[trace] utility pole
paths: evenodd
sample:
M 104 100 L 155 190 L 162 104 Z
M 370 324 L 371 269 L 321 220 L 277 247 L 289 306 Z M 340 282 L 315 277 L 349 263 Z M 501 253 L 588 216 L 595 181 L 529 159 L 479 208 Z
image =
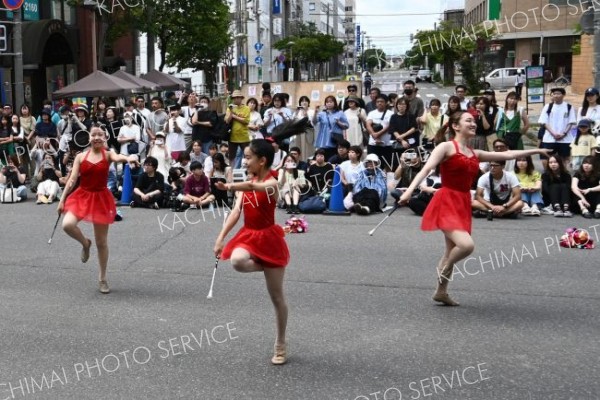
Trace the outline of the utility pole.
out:
M 261 43 L 260 24 L 259 2 L 259 0 L 255 0 L 255 8 L 254 13 L 255 11 L 256 31 L 257 43 Z M 257 67 L 257 82 L 262 82 L 262 64 L 258 64 Z
M 24 87 L 23 64 L 22 35 L 21 8 L 18 9 L 14 10 L 13 15 L 14 28 L 13 29 L 13 47 L 15 55 L 14 56 L 14 70 L 15 86 L 13 99 L 15 114 L 18 107 L 24 103 Z
M 329 4 L 327 4 L 327 8 L 326 13 L 327 17 L 326 28 L 326 34 L 329 34 L 329 30 L 330 14 L 330 9 Z

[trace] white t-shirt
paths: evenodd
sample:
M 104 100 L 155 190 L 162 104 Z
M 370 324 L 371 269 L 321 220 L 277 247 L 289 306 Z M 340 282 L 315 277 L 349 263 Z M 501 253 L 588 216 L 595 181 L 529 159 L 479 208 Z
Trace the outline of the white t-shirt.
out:
M 191 119 L 193 115 L 194 115 L 196 111 L 194 107 L 187 106 L 183 106 L 181 109 L 181 116 L 185 119 L 186 123 L 181 126 L 180 126 L 182 130 L 184 135 L 190 135 L 192 134 L 192 130 L 193 128 L 191 124 Z
M 545 124 L 551 128 L 557 134 L 563 134 L 569 124 L 576 124 L 576 117 L 574 107 L 571 107 L 570 113 L 568 110 L 568 103 L 563 101 L 561 104 L 554 104 L 549 117 L 547 111 L 550 104 L 545 104 L 538 121 L 541 124 Z M 545 143 L 571 143 L 573 139 L 572 135 L 568 134 L 558 141 L 546 130 L 542 141 Z
M 168 148 L 173 152 L 185 151 L 186 149 L 185 140 L 183 131 L 186 124 L 186 119 L 180 116 L 176 118 L 176 120 L 169 119 L 166 127 L 167 135 L 166 140 Z M 174 131 L 174 122 L 176 122 L 178 127 L 181 128 L 182 132 L 178 133 Z
M 583 119 L 589 119 L 595 121 L 596 121 L 600 120 L 600 105 L 597 104 L 593 106 L 589 106 L 587 110 L 586 115 L 582 115 L 582 108 L 579 108 L 577 116 L 577 122 L 581 121 Z
M 359 175 L 361 171 L 364 167 L 362 162 L 358 162 L 358 165 L 353 165 L 350 160 L 346 160 L 340 164 L 340 168 L 343 172 L 347 182 L 350 184 L 354 184 Z
M 118 138 L 125 138 L 129 139 L 134 138 L 138 143 L 141 139 L 141 134 L 140 127 L 132 124 L 131 126 L 124 125 L 120 128 Z M 120 154 L 125 155 L 129 155 L 127 148 L 130 141 L 125 143 L 121 143 Z
M 393 112 L 389 110 L 382 111 L 374 110 L 368 113 L 367 120 L 371 120 L 373 125 L 377 124 L 381 124 L 385 128 L 389 126 L 389 122 Z M 384 146 L 391 146 L 390 142 L 391 138 L 391 133 L 387 132 L 381 136 L 377 140 L 382 141 Z M 371 136 L 370 135 L 368 145 L 376 145 L 376 140 Z
M 520 187 L 520 183 L 518 179 L 514 173 L 510 172 L 504 171 L 501 179 L 499 180 L 494 179 L 493 182 L 494 188 L 494 192 L 498 198 L 505 200 L 509 200 L 513 188 Z M 481 176 L 478 181 L 477 187 L 484 189 L 484 199 L 490 202 L 490 176 L 489 178 L 490 171 Z

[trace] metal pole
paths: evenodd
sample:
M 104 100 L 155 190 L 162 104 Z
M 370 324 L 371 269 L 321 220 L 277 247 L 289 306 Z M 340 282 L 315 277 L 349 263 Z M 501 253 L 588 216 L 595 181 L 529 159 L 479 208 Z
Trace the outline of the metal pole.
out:
M 24 87 L 23 64 L 22 35 L 21 12 L 21 7 L 13 12 L 14 29 L 13 44 L 15 54 L 14 59 L 15 92 L 13 96 L 14 108 L 14 111 L 24 103 Z
M 97 49 L 96 26 L 96 18 L 95 9 L 90 9 L 91 15 L 91 30 L 92 52 L 92 70 L 94 73 L 97 69 Z
M 544 39 L 543 33 L 540 33 L 540 41 L 539 56 L 538 65 L 542 66 L 545 64 L 541 61 L 543 61 L 543 37 Z

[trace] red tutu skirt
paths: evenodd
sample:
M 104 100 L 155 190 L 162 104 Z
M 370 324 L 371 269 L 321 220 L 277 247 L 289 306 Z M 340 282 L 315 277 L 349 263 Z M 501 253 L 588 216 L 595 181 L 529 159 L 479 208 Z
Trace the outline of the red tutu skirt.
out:
M 472 224 L 471 203 L 471 196 L 469 191 L 465 192 L 442 187 L 439 191 L 436 192 L 423 215 L 421 227 L 423 231 L 442 230 L 450 231 L 455 230 L 462 230 L 471 233 Z
M 248 251 L 256 262 L 267 268 L 281 268 L 287 265 L 290 257 L 288 248 L 284 238 L 284 232 L 281 226 L 275 224 L 263 229 L 258 230 L 248 228 L 244 226 L 225 246 L 221 255 L 221 259 L 228 260 L 235 248 L 242 248 Z
M 116 213 L 116 208 L 114 198 L 108 187 L 100 191 L 90 191 L 79 187 L 71 194 L 67 198 L 64 209 L 64 213 L 69 212 L 73 213 L 78 219 L 97 224 L 113 224 Z

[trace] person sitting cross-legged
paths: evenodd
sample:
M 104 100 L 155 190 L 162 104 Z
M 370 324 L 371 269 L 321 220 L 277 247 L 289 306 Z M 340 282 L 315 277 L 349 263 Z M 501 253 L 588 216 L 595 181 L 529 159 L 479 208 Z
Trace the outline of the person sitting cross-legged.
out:
M 190 166 L 191 173 L 186 180 L 184 188 L 184 196 L 182 199 L 183 203 L 190 205 L 190 208 L 195 208 L 207 206 L 215 201 L 215 196 L 210 191 L 210 183 L 208 178 L 204 173 L 202 164 L 197 161 L 193 161 Z
M 348 204 L 346 208 L 352 208 L 358 215 L 367 215 L 374 212 L 381 212 L 381 205 L 384 204 L 387 197 L 387 190 L 386 177 L 384 173 L 379 167 L 380 163 L 379 158 L 376 154 L 368 154 L 364 162 L 364 168 L 359 174 L 353 188 L 353 195 L 352 197 L 353 205 Z
M 490 164 L 490 171 L 482 175 L 478 180 L 476 194 L 472 206 L 475 211 L 474 216 L 479 217 L 487 216 L 489 218 L 497 217 L 504 218 L 516 218 L 521 211 L 524 203 L 521 199 L 521 190 L 519 181 L 514 173 L 503 170 L 505 163 L 502 161 L 492 161 Z
M 137 179 L 136 186 L 133 191 L 133 199 L 130 204 L 130 207 L 139 207 L 159 209 L 163 201 L 164 191 L 165 188 L 163 175 L 157 171 L 158 165 L 158 160 L 152 156 L 148 156 L 145 160 L 143 165 L 144 171 Z

